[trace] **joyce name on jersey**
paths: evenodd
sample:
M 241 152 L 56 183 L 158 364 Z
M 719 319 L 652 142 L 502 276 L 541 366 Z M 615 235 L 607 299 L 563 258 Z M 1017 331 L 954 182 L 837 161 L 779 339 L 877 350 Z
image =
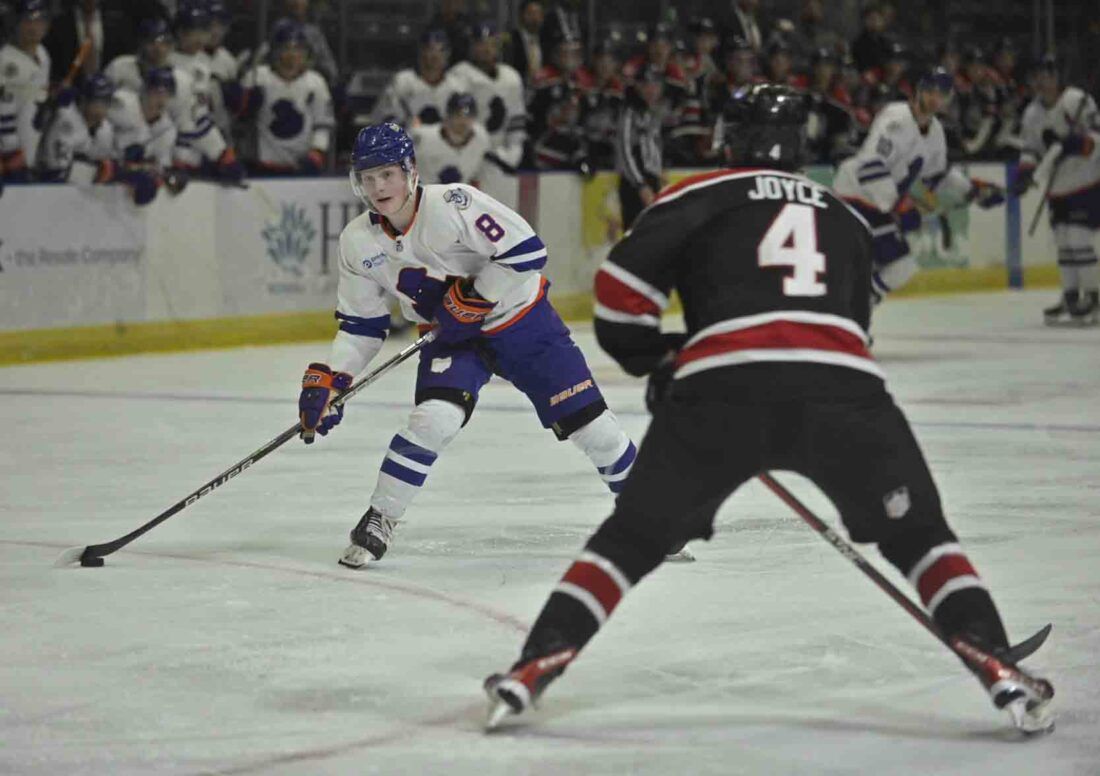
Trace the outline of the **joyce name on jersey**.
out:
M 493 73 L 488 72 L 470 62 L 460 62 L 450 69 L 449 74 L 462 83 L 462 90 L 474 96 L 478 111 L 477 118 L 484 126 L 490 136 L 493 148 L 503 161 L 514 167 L 519 163 L 526 134 L 526 113 L 523 82 L 518 72 L 508 64 L 498 63 Z
M 1094 100 L 1078 87 L 1067 87 L 1050 109 L 1046 108 L 1038 98 L 1032 100 L 1024 112 L 1022 123 L 1022 140 L 1021 165 L 1033 167 L 1037 166 L 1049 149 L 1043 139 L 1047 129 L 1060 139 L 1071 133 L 1071 124 L 1073 133 L 1085 132 L 1092 135 L 1094 143 L 1091 153 L 1087 155 L 1067 155 L 1062 158 L 1055 173 L 1055 178 L 1051 187 L 1051 196 L 1060 197 L 1100 183 L 1100 113 Z
M 177 141 L 176 157 L 186 165 L 197 166 L 202 159 L 217 160 L 226 148 L 226 143 L 220 131 L 215 127 L 206 102 L 196 94 L 191 74 L 180 67 L 172 66 L 176 87 L 176 92 L 169 104 L 169 115 L 177 130 Z M 104 73 L 117 89 L 124 89 L 139 94 L 143 87 L 142 64 L 135 55 L 122 55 L 111 61 Z
M 676 378 L 718 367 L 777 361 L 811 362 L 847 367 L 882 376 L 867 348 L 872 241 L 867 224 L 848 205 L 824 187 L 796 174 L 761 170 L 729 170 L 692 176 L 663 191 L 611 253 L 596 277 L 596 334 L 602 346 L 633 374 L 649 372 L 670 347 L 660 331 L 660 317 L 674 288 L 683 300 L 688 341 L 678 354 Z
M 323 77 L 315 70 L 306 70 L 293 80 L 284 80 L 269 65 L 262 65 L 246 74 L 242 84 L 246 89 L 257 88 L 262 95 L 257 117 L 259 144 L 259 158 L 262 164 L 280 167 L 295 167 L 311 149 L 327 150 L 334 121 L 331 95 Z
M 440 183 L 444 184 L 459 183 L 478 184 L 484 159 L 491 147 L 490 138 L 481 124 L 474 123 L 471 134 L 462 145 L 453 145 L 443 130 L 442 124 L 424 126 L 410 132 L 416 149 L 417 167 L 422 183 Z
M 482 329 L 488 333 L 503 327 L 536 302 L 544 289 L 540 269 L 545 265 L 547 252 L 542 242 L 523 218 L 479 189 L 460 184 L 450 186 L 429 184 L 418 188 L 416 217 L 404 236 L 395 234 L 384 219 L 369 211 L 358 216 L 343 231 L 340 238 L 341 260 L 337 314 L 344 332 L 382 338 L 388 321 L 387 294 L 397 297 L 408 320 L 429 323 L 451 280 L 456 277 L 472 278 L 479 294 L 497 303 Z
M 35 148 L 38 142 L 38 133 L 33 127 L 33 120 L 38 104 L 46 99 L 50 67 L 50 58 L 45 48 L 39 44 L 36 57 L 31 57 L 11 43 L 0 47 L 0 154 L 9 154 L 23 148 L 28 165 L 33 165 Z
M 931 190 L 949 181 L 948 191 L 960 195 L 970 189 L 970 182 L 955 170 L 949 174 L 945 137 L 941 123 L 934 116 L 925 131 L 921 131 L 907 101 L 900 101 L 887 104 L 876 117 L 868 135 L 858 152 L 840 164 L 832 187 L 844 198 L 861 201 L 868 207 L 889 213 L 909 191 L 913 183 L 919 180 Z
M 141 159 L 155 164 L 162 168 L 171 167 L 176 140 L 177 129 L 166 111 L 151 124 L 145 117 L 138 94 L 124 89 L 115 92 L 107 115 L 114 132 L 114 158 L 132 161 Z
M 453 76 L 449 71 L 436 83 L 426 82 L 414 69 L 408 68 L 397 72 L 379 99 L 378 104 L 374 110 L 372 123 L 395 122 L 407 128 L 412 127 L 415 120 L 423 125 L 439 123 L 445 114 L 445 108 L 450 95 L 464 91 L 463 82 Z
M 115 154 L 113 127 L 109 119 L 104 119 L 94 130 L 90 129 L 76 104 L 70 104 L 59 109 L 50 127 L 41 142 L 39 150 L 39 165 L 45 177 L 50 180 L 70 180 L 70 172 L 75 161 L 97 162 L 113 158 Z M 72 179 L 72 182 L 86 183 L 91 181 L 85 175 L 83 180 Z

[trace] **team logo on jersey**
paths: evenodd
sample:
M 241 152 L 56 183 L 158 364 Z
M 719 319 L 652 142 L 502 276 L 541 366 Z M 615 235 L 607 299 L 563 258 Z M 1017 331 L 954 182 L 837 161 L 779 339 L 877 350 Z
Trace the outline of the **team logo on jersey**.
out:
M 445 202 L 452 203 L 457 209 L 467 209 L 471 203 L 470 195 L 459 187 L 446 191 L 443 198 Z
M 303 276 L 303 267 L 316 234 L 316 229 L 306 216 L 304 207 L 293 205 L 282 204 L 278 223 L 268 222 L 261 234 L 267 245 L 267 256 L 280 268 L 298 277 Z
M 881 136 L 878 141 L 876 149 L 877 154 L 883 157 L 888 157 L 893 149 L 893 143 L 887 136 Z
M 367 270 L 380 266 L 387 261 L 388 257 L 385 253 L 380 252 L 380 253 L 362 260 L 362 266 Z
M 5 77 L 10 78 L 14 78 L 18 73 L 18 66 L 14 63 L 9 63 L 6 67 L 4 71 Z
M 909 492 L 905 485 L 886 494 L 883 499 L 883 503 L 887 516 L 892 519 L 901 519 L 907 514 L 910 508 L 911 504 Z

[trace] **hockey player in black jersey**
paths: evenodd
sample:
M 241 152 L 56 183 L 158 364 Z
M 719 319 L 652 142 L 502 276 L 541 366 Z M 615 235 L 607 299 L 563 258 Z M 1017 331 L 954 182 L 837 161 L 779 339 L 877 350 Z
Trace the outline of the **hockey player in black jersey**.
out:
M 832 192 L 793 172 L 800 165 L 805 107 L 802 96 L 781 85 L 754 85 L 735 93 L 723 112 L 728 169 L 692 176 L 663 191 L 612 251 L 596 277 L 596 335 L 601 346 L 631 375 L 650 375 L 646 401 L 654 415 L 633 470 L 610 516 L 598 529 L 552 591 L 511 671 L 486 678 L 491 727 L 510 714 L 523 713 L 598 631 L 630 588 L 659 566 L 670 549 L 689 539 L 710 539 L 717 508 L 746 480 L 769 469 L 793 470 L 809 478 L 833 501 L 853 541 L 876 544 L 882 555 L 908 578 L 941 633 L 965 639 L 995 657 L 977 673 L 998 708 L 1007 707 L 1018 727 L 1028 732 L 1050 730 L 1049 693 L 1040 694 L 1013 664 L 1023 650 L 1011 648 L 994 602 L 944 517 L 937 489 L 908 423 L 885 388 L 883 373 L 866 347 L 873 241 L 865 221 Z M 662 334 L 659 319 L 674 289 L 682 299 L 687 335 Z

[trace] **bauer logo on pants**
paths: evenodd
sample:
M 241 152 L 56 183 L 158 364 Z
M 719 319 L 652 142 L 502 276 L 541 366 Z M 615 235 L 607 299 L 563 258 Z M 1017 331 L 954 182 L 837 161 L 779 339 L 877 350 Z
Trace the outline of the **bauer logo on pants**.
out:
M 886 515 L 892 519 L 902 519 L 908 512 L 911 505 L 909 493 L 907 487 L 903 486 L 888 493 L 883 499 Z

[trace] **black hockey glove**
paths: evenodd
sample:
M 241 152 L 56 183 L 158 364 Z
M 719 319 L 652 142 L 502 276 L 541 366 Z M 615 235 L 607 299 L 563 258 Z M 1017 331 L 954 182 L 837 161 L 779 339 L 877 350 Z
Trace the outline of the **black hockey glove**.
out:
M 687 334 L 664 334 L 663 338 L 669 349 L 649 375 L 646 388 L 645 401 L 647 409 L 651 414 L 655 412 L 658 406 L 664 402 L 668 394 L 676 367 L 676 358 L 680 349 L 687 339 Z

